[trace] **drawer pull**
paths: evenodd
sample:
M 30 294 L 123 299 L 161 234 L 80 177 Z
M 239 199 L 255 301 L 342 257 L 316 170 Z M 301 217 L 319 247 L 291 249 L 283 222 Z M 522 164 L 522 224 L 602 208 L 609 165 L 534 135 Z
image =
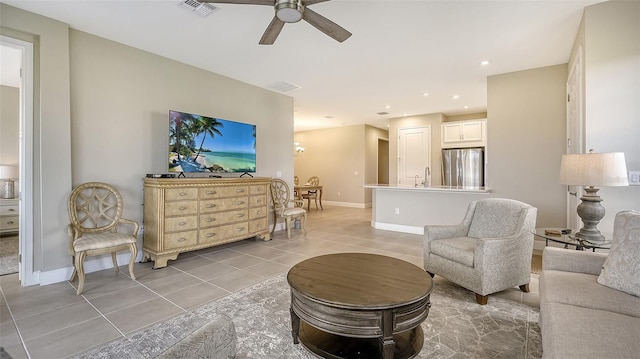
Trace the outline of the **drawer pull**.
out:
M 261 212 L 263 211 L 259 210 L 255 212 L 257 213 L 255 214 L 259 214 L 258 215 L 263 213 Z
M 206 194 L 209 195 L 213 195 L 217 193 L 216 191 L 207 191 Z
M 240 193 L 244 193 L 245 191 L 245 189 L 239 188 L 235 190 L 237 191 L 235 192 Z
M 180 208 L 178 209 L 182 211 L 187 209 L 187 207 L 183 206 L 179 207 Z
M 239 213 L 241 214 L 237 214 L 237 218 L 241 218 L 245 217 L 245 214 L 243 213 Z
M 209 204 L 205 207 L 208 208 L 212 208 L 216 207 L 216 204 Z
M 9 225 L 16 223 L 13 221 L 8 221 L 7 224 L 11 224 Z
M 187 224 L 187 222 L 182 221 L 184 222 L 179 222 L 179 226 L 183 226 Z
M 243 227 L 239 227 L 235 229 L 237 230 L 235 231 L 240 232 L 245 230 L 245 228 Z
M 217 234 L 215 233 L 208 233 L 207 232 L 206 237 L 210 238 L 215 236 Z
M 217 219 L 213 218 L 208 218 L 207 217 L 206 222 L 213 222 Z
M 179 196 L 185 196 L 188 194 L 185 192 L 181 192 L 180 191 Z
M 239 201 L 238 200 L 237 205 L 241 205 L 245 204 L 245 201 Z
M 178 239 L 178 242 L 182 242 L 186 241 L 186 238 L 182 237 Z
M 257 199 L 256 201 L 257 203 L 261 203 L 262 201 L 262 199 Z
M 8 211 L 10 212 L 12 212 L 17 211 L 13 208 L 9 208 Z

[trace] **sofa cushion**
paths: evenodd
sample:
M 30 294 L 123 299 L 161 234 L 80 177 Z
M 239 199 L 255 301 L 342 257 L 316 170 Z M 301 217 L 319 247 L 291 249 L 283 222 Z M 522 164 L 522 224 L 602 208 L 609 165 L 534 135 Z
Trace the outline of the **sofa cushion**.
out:
M 625 211 L 617 213 L 614 223 L 614 234 L 609 255 L 602 268 L 602 272 L 598 278 L 598 283 L 636 296 L 640 297 L 640 212 L 632 211 Z
M 474 267 L 474 254 L 477 243 L 477 239 L 468 237 L 454 237 L 456 238 L 451 238 L 436 240 L 431 243 L 431 253 L 455 262 L 463 264 L 469 267 Z
M 541 319 L 544 324 L 542 332 L 543 358 L 573 359 L 632 358 L 637 358 L 640 351 L 640 318 L 610 312 L 559 303 L 547 303 Z
M 544 270 L 539 283 L 540 303 L 559 303 L 623 314 L 640 318 L 640 298 L 631 295 L 599 284 L 597 282 L 597 276 L 583 273 L 569 272 L 550 270 Z

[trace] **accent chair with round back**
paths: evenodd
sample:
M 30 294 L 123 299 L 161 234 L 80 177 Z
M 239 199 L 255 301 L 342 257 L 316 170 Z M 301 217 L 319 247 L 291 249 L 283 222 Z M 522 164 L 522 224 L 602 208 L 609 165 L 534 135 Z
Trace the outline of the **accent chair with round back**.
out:
M 516 200 L 500 198 L 489 198 L 470 203 L 462 223 L 455 225 L 426 225 L 424 231 L 424 269 L 432 275 L 437 274 L 475 293 L 477 302 L 482 305 L 487 304 L 489 295 L 518 285 L 523 292 L 528 292 L 534 239 L 533 234 L 536 222 L 537 209 L 530 205 Z
M 287 232 L 287 237 L 290 238 L 292 222 L 295 218 L 300 218 L 302 229 L 306 232 L 306 211 L 303 207 L 304 203 L 302 200 L 295 199 L 291 199 L 289 187 L 285 181 L 276 178 L 271 180 L 271 193 L 273 208 L 273 225 L 271 233 L 274 233 L 278 218 L 284 219 Z M 294 207 L 289 207 L 289 202 L 293 203 Z
M 129 272 L 131 279 L 135 280 L 133 269 L 137 251 L 137 239 L 139 224 L 134 221 L 122 218 L 123 202 L 120 193 L 113 187 L 105 183 L 97 182 L 89 182 L 76 187 L 71 193 L 68 199 L 68 211 L 71 222 L 68 226 L 69 241 L 68 250 L 73 260 L 74 269 L 70 281 L 74 280 L 77 274 L 79 281 L 77 292 L 78 296 L 83 292 L 85 279 L 84 264 L 86 256 L 93 256 L 111 254 L 115 271 L 119 270 L 117 261 L 116 252 L 126 250 L 131 252 L 129 263 Z M 131 230 L 127 232 L 120 232 L 126 228 Z
M 303 200 L 306 199 L 308 203 L 307 204 L 307 210 L 310 210 L 310 203 L 312 198 L 315 202 L 316 209 L 318 209 L 318 191 L 316 190 L 311 190 L 301 195 L 301 196 Z M 319 177 L 315 176 L 313 176 L 308 179 L 307 184 L 309 184 L 314 186 L 318 186 L 320 182 Z

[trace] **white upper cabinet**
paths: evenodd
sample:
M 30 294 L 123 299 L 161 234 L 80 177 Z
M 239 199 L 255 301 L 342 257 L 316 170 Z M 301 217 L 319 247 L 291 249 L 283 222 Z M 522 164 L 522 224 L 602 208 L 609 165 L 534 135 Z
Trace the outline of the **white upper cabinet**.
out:
M 473 120 L 471 121 L 463 121 L 447 122 L 442 124 L 442 137 L 441 148 L 447 148 L 476 147 L 482 147 L 486 146 L 486 120 Z

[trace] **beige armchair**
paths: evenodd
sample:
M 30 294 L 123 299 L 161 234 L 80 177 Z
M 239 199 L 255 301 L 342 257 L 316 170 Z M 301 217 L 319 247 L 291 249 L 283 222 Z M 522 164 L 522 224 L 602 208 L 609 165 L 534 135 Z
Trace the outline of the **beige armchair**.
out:
M 280 179 L 271 179 L 271 193 L 273 208 L 273 226 L 271 232 L 272 234 L 275 229 L 278 218 L 284 218 L 287 232 L 287 237 L 290 238 L 292 221 L 300 217 L 302 229 L 306 232 L 306 211 L 303 207 L 304 203 L 302 200 L 294 199 L 290 199 L 290 191 L 287 183 Z M 293 203 L 294 207 L 289 207 L 289 202 Z
M 437 274 L 475 293 L 478 304 L 487 304 L 489 294 L 517 286 L 524 292 L 528 292 L 533 246 L 533 231 L 535 227 L 537 209 L 525 203 L 510 199 L 490 198 L 470 203 L 462 223 L 450 226 L 438 225 L 425 225 L 424 250 L 424 269 L 432 275 Z
M 74 269 L 70 281 L 74 280 L 77 273 L 79 280 L 77 295 L 81 294 L 84 288 L 85 275 L 84 270 L 84 261 L 87 256 L 94 256 L 106 254 L 111 254 L 115 271 L 119 270 L 116 256 L 116 252 L 128 249 L 131 253 L 129 264 L 129 272 L 131 279 L 135 280 L 133 269 L 137 251 L 137 238 L 139 227 L 137 222 L 122 218 L 123 202 L 120 193 L 110 185 L 99 182 L 89 182 L 76 187 L 71 193 L 68 199 L 68 211 L 71 222 L 68 226 L 69 241 L 68 250 L 73 260 Z M 128 233 L 118 232 L 118 226 L 132 228 Z

